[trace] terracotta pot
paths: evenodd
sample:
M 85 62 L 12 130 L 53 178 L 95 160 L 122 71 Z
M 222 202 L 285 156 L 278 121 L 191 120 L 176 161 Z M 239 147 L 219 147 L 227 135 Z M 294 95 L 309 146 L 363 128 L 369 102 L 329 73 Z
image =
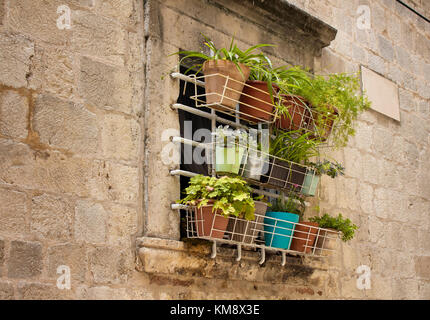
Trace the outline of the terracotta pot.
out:
M 244 86 L 242 94 L 240 98 L 240 118 L 247 121 L 255 123 L 266 122 L 272 121 L 273 117 L 273 101 L 269 91 L 268 84 L 267 82 L 255 80 L 248 80 Z M 275 95 L 275 88 L 272 91 L 272 96 Z
M 195 207 L 195 215 L 196 221 L 195 223 L 197 231 L 197 235 L 200 237 L 206 237 L 217 238 L 222 239 L 227 228 L 228 223 L 229 219 L 221 215 L 221 210 L 217 210 L 213 213 L 213 205 L 209 204 L 199 208 Z
M 334 229 L 328 228 L 326 229 L 320 229 L 318 234 L 317 232 L 317 237 L 315 247 L 315 255 L 325 256 L 329 256 L 333 254 L 334 250 L 336 250 L 337 246 L 338 231 Z
M 301 224 L 296 224 L 292 242 L 290 249 L 299 252 L 310 253 L 313 249 L 314 244 L 318 230 L 318 223 L 312 222 L 298 222 Z
M 252 221 L 242 219 L 238 219 L 235 217 L 230 217 L 229 223 L 226 231 L 231 233 L 232 235 L 231 239 L 235 241 L 244 243 L 249 244 L 253 243 L 258 236 L 259 232 L 263 230 L 263 224 L 264 218 L 267 208 L 267 203 L 260 201 L 255 201 L 255 219 Z
M 203 65 L 203 71 L 205 79 L 206 103 L 215 109 L 229 112 L 234 110 L 240 98 L 244 84 L 248 78 L 250 73 L 250 68 L 243 64 L 239 63 L 241 70 L 241 72 L 232 61 L 226 60 L 207 60 Z
M 276 122 L 276 126 L 281 129 L 290 131 L 302 129 L 307 129 L 311 120 L 309 107 L 307 102 L 305 98 L 299 96 L 287 95 L 281 95 L 282 102 L 284 106 L 288 108 L 289 115 L 282 115 L 277 118 Z
M 337 108 L 334 107 L 329 105 L 328 109 L 332 113 L 328 116 L 319 114 L 315 111 L 312 111 L 312 118 L 309 122 L 308 129 L 309 131 L 318 132 L 318 136 L 316 135 L 311 135 L 310 137 L 311 139 L 320 138 L 322 142 L 327 140 L 332 130 L 335 121 L 339 114 Z

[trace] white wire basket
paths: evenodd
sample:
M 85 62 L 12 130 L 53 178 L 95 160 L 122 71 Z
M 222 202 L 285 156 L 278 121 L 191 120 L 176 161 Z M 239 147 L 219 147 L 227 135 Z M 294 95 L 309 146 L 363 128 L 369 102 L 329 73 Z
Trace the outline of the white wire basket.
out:
M 252 184 L 278 190 L 299 193 L 308 196 L 315 196 L 320 178 L 312 167 L 297 163 L 274 156 L 267 153 L 236 142 L 232 142 L 224 145 L 220 145 L 212 142 L 211 147 L 207 149 L 209 175 L 214 171 L 217 176 L 228 175 L 232 174 L 241 176 Z
M 199 208 L 190 205 L 186 210 L 186 233 L 188 238 L 197 238 L 235 245 L 242 245 L 247 249 L 259 248 L 290 253 L 296 255 L 310 255 L 320 257 L 326 257 L 331 255 L 336 251 L 340 238 L 340 234 L 337 230 L 321 228 L 315 224 L 307 222 L 299 222 L 299 216 L 294 214 L 283 212 L 265 212 L 255 213 L 255 219 L 251 221 L 235 217 L 225 217 L 218 211 L 213 212 L 213 207 L 210 205 Z
M 287 131 L 293 131 L 298 130 L 304 132 L 310 132 L 309 138 L 317 138 L 323 141 L 327 140 L 334 127 L 337 127 L 337 112 L 336 108 L 332 108 L 333 112 L 329 114 L 323 114 L 315 109 L 302 97 L 290 94 L 281 94 L 275 84 L 270 93 L 266 82 L 258 81 L 253 81 L 241 82 L 219 73 L 201 76 L 190 75 L 191 81 L 194 85 L 195 94 L 191 97 L 195 102 L 196 108 L 207 107 L 221 113 L 229 115 L 245 121 L 251 124 L 273 124 L 279 129 Z M 216 89 L 211 88 L 206 84 L 213 80 L 217 81 L 220 86 Z M 205 93 L 198 95 L 197 86 L 205 85 Z M 276 105 L 283 105 L 284 112 L 281 113 Z

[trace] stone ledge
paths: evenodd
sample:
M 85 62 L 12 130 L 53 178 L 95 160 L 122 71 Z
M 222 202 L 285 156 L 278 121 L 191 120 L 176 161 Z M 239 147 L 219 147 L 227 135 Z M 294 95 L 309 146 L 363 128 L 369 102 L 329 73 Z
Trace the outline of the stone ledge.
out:
M 304 258 L 287 256 L 287 262 L 285 266 L 281 266 L 281 256 L 266 251 L 266 262 L 260 266 L 258 262 L 260 257 L 258 252 L 242 250 L 242 261 L 236 262 L 237 251 L 230 248 L 221 246 L 217 246 L 217 256 L 214 260 L 210 258 L 211 246 L 209 242 L 192 240 L 188 241 L 180 241 L 147 237 L 137 238 L 138 253 L 143 266 L 143 271 L 150 274 L 161 274 L 176 275 L 188 277 L 200 277 L 212 279 L 221 279 L 242 280 L 258 282 L 289 283 L 300 285 L 317 285 L 326 279 L 328 267 L 327 262 L 317 258 Z

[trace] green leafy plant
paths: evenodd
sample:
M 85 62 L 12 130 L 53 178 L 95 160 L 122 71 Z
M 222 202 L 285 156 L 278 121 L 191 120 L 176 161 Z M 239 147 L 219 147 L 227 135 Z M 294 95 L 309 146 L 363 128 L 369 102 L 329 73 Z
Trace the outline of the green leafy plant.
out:
M 346 242 L 354 238 L 355 232 L 359 228 L 354 224 L 353 224 L 349 218 L 344 218 L 340 212 L 337 217 L 333 217 L 326 213 L 320 217 L 316 216 L 309 219 L 311 222 L 315 222 L 319 224 L 319 227 L 324 228 L 331 228 L 342 232 L 342 241 Z
M 185 59 L 196 58 L 206 61 L 209 60 L 228 60 L 233 62 L 236 66 L 238 70 L 242 72 L 241 68 L 239 64 L 243 64 L 249 66 L 249 67 L 267 65 L 271 66 L 271 63 L 267 56 L 262 53 L 257 53 L 256 50 L 263 47 L 275 46 L 270 44 L 260 44 L 252 46 L 243 51 L 236 45 L 233 37 L 228 48 L 217 48 L 213 42 L 209 38 L 202 34 L 205 39 L 204 45 L 210 49 L 212 55 L 208 55 L 198 51 L 182 51 L 176 52 L 170 55 L 183 55 L 180 61 L 180 65 Z M 203 63 L 198 63 L 189 68 L 185 73 L 192 69 L 197 69 L 196 74 L 200 72 L 203 66 Z
M 271 211 L 278 212 L 287 212 L 297 214 L 301 217 L 302 219 L 305 208 L 305 201 L 303 197 L 298 194 L 291 191 L 290 191 L 286 198 L 280 198 L 276 199 L 274 203 L 272 204 Z
M 291 93 L 302 96 L 309 101 L 315 111 L 314 116 L 314 123 L 317 131 L 324 132 L 327 122 L 331 120 L 336 121 L 336 123 L 331 134 L 333 138 L 334 145 L 338 147 L 346 146 L 349 136 L 355 135 L 354 123 L 360 113 L 370 108 L 370 103 L 365 94 L 360 94 L 361 88 L 359 74 L 353 74 L 339 73 L 325 76 L 317 75 L 295 83 L 295 86 L 289 88 Z
M 344 169 L 345 169 L 340 163 L 336 162 L 332 162 L 328 160 L 325 160 L 321 162 L 315 162 L 317 163 L 311 162 L 307 163 L 308 166 L 312 167 L 315 172 L 316 175 L 320 175 L 325 174 L 333 178 L 337 177 L 339 175 L 344 175 Z
M 272 139 L 270 146 L 270 154 L 281 158 L 287 160 L 298 163 L 304 162 L 308 162 L 310 158 L 318 155 L 319 153 L 317 148 L 320 142 L 316 139 L 312 139 L 309 137 L 313 134 L 310 132 L 303 133 L 299 130 L 285 132 L 278 130 L 274 131 L 275 138 Z
M 196 175 L 190 179 L 190 184 L 185 190 L 186 197 L 176 202 L 189 205 L 195 205 L 199 208 L 206 205 L 213 199 L 213 212 L 219 209 L 224 216 L 233 216 L 247 219 L 248 220 L 254 220 L 255 205 L 251 193 L 251 189 L 247 183 L 242 179 L 238 177 L 234 177 L 224 176 L 219 178 L 200 175 Z

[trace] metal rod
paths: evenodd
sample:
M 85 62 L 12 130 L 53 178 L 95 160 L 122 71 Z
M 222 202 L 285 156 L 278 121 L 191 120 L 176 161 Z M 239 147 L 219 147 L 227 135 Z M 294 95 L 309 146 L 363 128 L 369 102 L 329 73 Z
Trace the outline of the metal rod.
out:
M 216 258 L 217 252 L 217 242 L 215 241 L 213 241 L 212 248 L 211 258 L 214 259 Z
M 171 77 L 177 79 L 179 79 L 188 82 L 193 83 L 204 88 L 205 84 L 203 81 L 197 80 L 194 78 L 183 74 L 178 72 L 173 72 L 172 74 L 171 72 Z
M 241 259 L 242 255 L 242 248 L 241 244 L 238 244 L 237 247 L 237 256 L 236 260 L 238 263 Z

